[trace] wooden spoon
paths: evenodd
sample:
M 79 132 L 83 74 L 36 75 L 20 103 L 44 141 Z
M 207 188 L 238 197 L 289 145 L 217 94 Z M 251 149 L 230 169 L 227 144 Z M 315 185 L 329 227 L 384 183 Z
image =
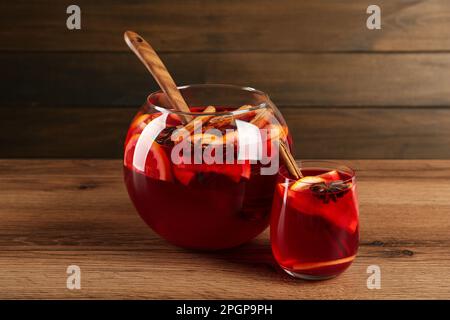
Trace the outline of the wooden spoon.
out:
M 190 111 L 188 106 L 177 87 L 173 79 L 157 54 L 147 41 L 146 41 L 136 33 L 132 31 L 126 31 L 124 34 L 125 41 L 129 47 L 136 55 L 150 72 L 168 98 L 173 108 L 179 111 L 189 113 Z M 188 115 L 179 115 L 185 124 L 192 120 L 192 116 Z

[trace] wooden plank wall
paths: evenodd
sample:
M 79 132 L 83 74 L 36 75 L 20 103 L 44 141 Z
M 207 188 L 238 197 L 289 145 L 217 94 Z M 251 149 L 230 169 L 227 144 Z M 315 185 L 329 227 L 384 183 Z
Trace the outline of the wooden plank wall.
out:
M 156 85 L 122 41 L 123 30 L 133 29 L 147 38 L 161 54 L 179 84 L 198 83 L 230 83 L 255 87 L 269 93 L 284 115 L 293 133 L 297 157 L 307 158 L 450 158 L 450 0 L 391 0 L 377 1 L 349 0 L 345 1 L 325 0 L 306 1 L 292 0 L 184 0 L 76 1 L 82 11 L 82 30 L 70 31 L 66 29 L 66 8 L 73 2 L 64 0 L 16 1 L 0 3 L 0 60 L 2 72 L 0 102 L 0 157 L 117 158 L 122 155 L 122 143 L 129 120 Z M 370 31 L 366 28 L 366 7 L 373 2 L 382 7 L 382 30 Z

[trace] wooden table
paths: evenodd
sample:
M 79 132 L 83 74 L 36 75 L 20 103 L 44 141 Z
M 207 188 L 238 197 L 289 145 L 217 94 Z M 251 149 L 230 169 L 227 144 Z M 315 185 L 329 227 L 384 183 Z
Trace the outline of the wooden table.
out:
M 153 233 L 136 214 L 124 187 L 120 160 L 0 160 L 0 298 L 252 298 L 299 299 L 365 298 L 370 299 L 411 298 L 450 298 L 450 161 L 439 160 L 363 161 L 343 161 L 356 169 L 359 182 L 361 218 L 361 245 L 357 259 L 348 271 L 334 279 L 321 282 L 306 282 L 293 279 L 278 269 L 272 260 L 267 231 L 250 243 L 239 248 L 220 253 L 203 253 L 187 251 L 170 245 Z M 81 290 L 67 290 L 66 285 L 66 267 L 77 264 L 81 269 Z M 374 264 L 381 267 L 381 290 L 369 290 L 366 285 L 368 266 Z

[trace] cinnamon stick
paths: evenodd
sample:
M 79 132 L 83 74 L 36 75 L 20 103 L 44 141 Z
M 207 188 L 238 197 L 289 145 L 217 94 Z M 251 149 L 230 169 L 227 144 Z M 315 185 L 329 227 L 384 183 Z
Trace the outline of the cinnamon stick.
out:
M 299 179 L 303 176 L 296 162 L 287 146 L 284 142 L 280 140 L 279 143 L 279 148 L 281 157 L 286 167 L 289 172 L 294 178 L 298 180 Z
M 279 140 L 279 145 L 280 155 L 286 167 L 289 172 L 295 179 L 299 179 L 303 176 L 295 160 L 288 147 L 283 140 Z M 272 115 L 272 110 L 264 108 L 257 110 L 256 116 L 252 119 L 251 123 L 261 128 L 268 122 L 269 122 Z
M 230 125 L 234 120 L 243 118 L 247 116 L 248 116 L 248 112 L 238 112 L 240 111 L 244 111 L 249 109 L 253 107 L 254 106 L 248 105 L 243 105 L 234 111 L 234 113 L 229 115 L 225 115 L 213 117 L 209 122 L 209 127 L 219 128 L 225 126 Z
M 264 108 L 262 109 L 257 109 L 255 117 L 249 122 L 259 128 L 265 127 L 264 126 L 265 124 L 269 122 L 272 115 L 272 114 L 271 110 Z
M 201 126 L 215 116 L 211 115 L 202 115 L 196 117 L 187 123 L 183 128 L 185 130 L 180 130 L 173 135 L 172 138 L 173 141 L 178 141 L 186 132 L 186 131 L 190 134 L 193 132 L 196 126 Z M 203 113 L 214 113 L 217 109 L 213 106 L 209 106 L 203 110 Z

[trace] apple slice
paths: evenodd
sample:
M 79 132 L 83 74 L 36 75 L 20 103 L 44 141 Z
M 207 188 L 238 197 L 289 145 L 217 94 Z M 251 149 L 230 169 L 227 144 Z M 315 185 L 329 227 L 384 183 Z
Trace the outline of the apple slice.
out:
M 319 177 L 323 178 L 327 182 L 329 182 L 333 181 L 340 180 L 340 176 L 337 170 L 333 170 L 328 172 L 327 172 L 318 176 Z

